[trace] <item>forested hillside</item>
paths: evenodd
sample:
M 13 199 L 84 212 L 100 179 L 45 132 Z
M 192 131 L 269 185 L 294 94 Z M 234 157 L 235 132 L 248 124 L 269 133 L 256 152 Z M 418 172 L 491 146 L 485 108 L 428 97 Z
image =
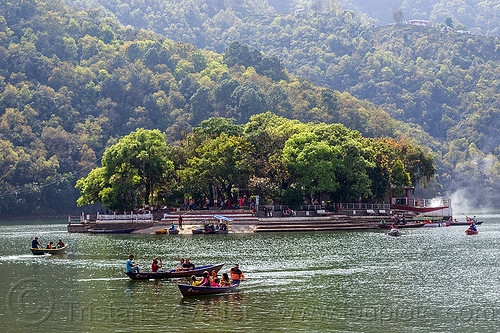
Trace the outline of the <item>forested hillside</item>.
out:
M 375 0 L 371 1 L 361 0 L 337 0 L 342 4 L 343 8 L 362 12 L 371 17 L 378 19 L 380 23 L 386 25 L 393 22 L 392 12 L 396 9 L 401 9 L 405 20 L 419 19 L 428 20 L 433 24 L 445 23 L 446 18 L 451 18 L 454 26 L 460 27 L 461 29 L 468 30 L 475 34 L 490 35 L 500 36 L 500 3 L 495 0 L 470 0 L 466 1 L 460 0 L 418 0 L 414 1 L 402 0 Z
M 252 46 L 269 55 L 277 55 L 286 69 L 300 77 L 308 79 L 319 85 L 342 91 L 348 91 L 356 97 L 369 100 L 381 106 L 397 120 L 419 124 L 432 138 L 416 134 L 419 140 L 439 151 L 438 157 L 440 181 L 450 192 L 467 186 L 473 200 L 478 197 L 472 188 L 487 192 L 493 203 L 498 201 L 498 157 L 500 153 L 500 98 L 499 68 L 500 58 L 500 39 L 457 32 L 452 28 L 410 26 L 401 24 L 375 27 L 367 17 L 345 10 L 335 1 L 295 1 L 288 7 L 303 6 L 306 10 L 295 15 L 278 13 L 269 4 L 277 3 L 260 0 L 229 1 L 160 0 L 152 4 L 140 2 L 123 3 L 119 0 L 107 0 L 96 2 L 70 0 L 75 4 L 95 6 L 115 15 L 122 23 L 154 30 L 173 39 L 192 43 L 198 47 L 222 52 L 235 40 Z M 492 4 L 490 13 L 494 13 L 499 7 Z M 372 6 L 377 2 L 363 2 Z M 280 12 L 285 8 L 282 2 Z M 414 5 L 423 4 L 417 1 Z
M 239 123 L 246 123 L 252 115 L 270 111 L 280 116 L 308 122 L 342 123 L 368 137 L 396 136 L 400 128 L 408 128 L 368 102 L 358 100 L 349 94 L 319 87 L 307 81 L 290 76 L 277 58 L 237 43 L 223 55 L 199 50 L 189 44 L 179 43 L 153 33 L 122 26 L 95 10 L 76 12 L 67 8 L 62 1 L 19 0 L 1 3 L 0 10 L 0 210 L 1 216 L 67 213 L 75 204 L 77 192 L 74 188 L 76 181 L 98 165 L 106 147 L 138 128 L 163 130 L 169 142 L 183 139 L 200 122 L 213 116 L 232 117 Z
M 403 0 L 337 0 L 343 9 L 365 14 L 367 16 L 376 20 L 378 25 L 387 25 L 394 22 L 396 17 L 405 21 L 416 20 L 429 20 L 431 25 L 439 25 L 448 22 L 452 24 L 452 27 L 462 30 L 469 31 L 474 34 L 489 35 L 500 36 L 500 3 L 495 0 L 470 0 L 466 1 L 460 0 L 413 0 L 415 1 Z M 290 13 L 299 8 L 314 9 L 320 7 L 324 3 L 329 2 L 326 0 L 268 0 L 268 3 L 279 13 Z

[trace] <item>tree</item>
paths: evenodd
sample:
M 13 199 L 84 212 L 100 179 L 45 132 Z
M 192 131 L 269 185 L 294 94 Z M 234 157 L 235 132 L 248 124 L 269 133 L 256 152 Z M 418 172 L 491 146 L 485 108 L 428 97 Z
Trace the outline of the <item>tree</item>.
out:
M 452 28 L 454 27 L 453 23 L 453 19 L 450 17 L 446 17 L 445 22 L 443 23 L 447 24 L 445 25 L 451 28 Z
M 338 156 L 340 152 L 334 147 L 330 146 L 326 141 L 319 141 L 317 136 L 312 133 L 301 133 L 294 135 L 288 139 L 283 150 L 283 162 L 290 175 L 290 182 L 297 185 L 297 187 L 302 188 L 310 195 L 315 195 L 322 192 L 333 192 L 337 190 L 339 186 L 336 176 L 340 163 Z
M 213 108 L 210 102 L 210 89 L 202 85 L 190 99 L 191 108 L 193 124 L 198 125 L 202 121 L 209 118 L 213 112 Z
M 245 187 L 251 174 L 251 170 L 246 158 L 252 149 L 251 144 L 244 137 L 234 136 L 229 136 L 225 133 L 213 138 L 209 138 L 196 148 L 195 155 L 187 160 L 187 167 L 181 171 L 185 181 L 191 182 L 204 183 L 202 187 L 207 188 L 211 185 L 215 186 L 220 194 L 224 193 L 227 198 L 232 199 L 232 189 L 236 186 L 243 188 Z
M 173 175 L 173 163 L 168 159 L 164 135 L 158 130 L 151 130 L 139 129 L 124 137 L 116 144 L 106 149 L 102 161 L 102 167 L 92 170 L 88 177 L 78 180 L 76 187 L 80 190 L 81 196 L 78 200 L 79 206 L 99 201 L 111 209 L 132 209 L 134 205 L 143 204 L 148 205 L 154 202 L 155 195 L 160 188 L 166 185 Z
M 411 184 L 410 175 L 407 171 L 406 173 L 402 160 L 397 160 L 392 169 L 391 178 L 391 184 L 396 187 L 401 188 L 412 185 Z
M 402 9 L 401 8 L 397 8 L 392 11 L 392 17 L 394 22 L 397 23 L 402 23 L 404 18 L 404 13 Z

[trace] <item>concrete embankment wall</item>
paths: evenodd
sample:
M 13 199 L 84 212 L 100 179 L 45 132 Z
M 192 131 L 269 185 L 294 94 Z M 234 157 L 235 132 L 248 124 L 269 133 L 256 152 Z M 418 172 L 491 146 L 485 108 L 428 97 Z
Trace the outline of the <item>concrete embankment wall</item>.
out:
M 258 218 L 254 217 L 246 219 L 241 218 L 237 219 L 230 223 L 229 229 L 230 233 L 275 232 L 306 232 L 329 231 L 352 230 L 362 230 L 377 229 L 380 221 L 388 217 L 380 216 L 358 216 L 336 215 L 331 215 L 327 216 L 303 217 L 262 217 Z M 176 218 L 167 218 L 161 221 L 150 222 L 137 222 L 139 221 L 127 222 L 110 221 L 102 222 L 93 222 L 82 224 L 74 224 L 68 225 L 68 232 L 88 232 L 88 229 L 126 229 L 133 228 L 137 230 L 133 233 L 146 234 L 155 234 L 156 230 L 169 228 L 173 222 L 177 228 L 178 223 Z M 200 227 L 200 219 L 194 219 L 184 218 L 183 227 L 180 232 L 182 234 L 192 234 L 191 230 L 195 229 Z
M 145 222 L 141 222 L 133 221 L 134 222 L 127 221 L 97 222 L 93 221 L 88 223 L 81 224 L 77 224 L 73 223 L 68 225 L 68 232 L 83 233 L 89 232 L 88 229 L 114 229 L 112 230 L 121 229 L 129 229 L 133 228 L 138 230 L 151 227 L 157 223 L 149 221 Z

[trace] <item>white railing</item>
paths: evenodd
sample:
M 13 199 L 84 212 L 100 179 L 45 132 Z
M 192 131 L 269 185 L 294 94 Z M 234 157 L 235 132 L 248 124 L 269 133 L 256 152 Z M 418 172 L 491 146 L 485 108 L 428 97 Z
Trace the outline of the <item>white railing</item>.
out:
M 305 211 L 309 211 L 320 210 L 324 208 L 321 205 L 317 204 L 313 205 L 305 205 L 301 206 L 301 210 Z
M 377 204 L 357 203 L 341 203 L 337 204 L 339 208 L 343 209 L 352 210 L 389 210 L 390 208 L 390 204 Z
M 450 207 L 451 205 L 451 199 L 434 198 L 432 199 L 411 199 L 407 200 L 407 198 L 403 197 L 399 198 L 392 198 L 392 204 L 395 205 L 407 205 L 411 207 L 420 207 L 424 208 L 439 207 Z
M 97 213 L 97 220 L 127 220 L 138 221 L 138 220 L 142 221 L 149 220 L 147 221 L 153 220 L 153 216 L 151 213 L 139 214 L 135 214 L 132 212 L 129 214 L 103 214 Z

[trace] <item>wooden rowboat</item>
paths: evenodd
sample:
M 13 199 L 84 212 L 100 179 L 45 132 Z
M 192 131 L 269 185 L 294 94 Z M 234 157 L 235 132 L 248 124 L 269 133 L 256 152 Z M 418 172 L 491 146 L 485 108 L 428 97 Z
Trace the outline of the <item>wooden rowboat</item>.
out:
M 133 280 L 140 280 L 159 279 L 170 278 L 189 277 L 193 275 L 198 276 L 202 276 L 203 272 L 207 271 L 212 274 L 213 271 L 218 272 L 222 268 L 224 264 L 219 264 L 215 265 L 211 265 L 198 267 L 192 270 L 184 271 L 169 270 L 163 271 L 154 272 L 148 271 L 136 273 L 137 272 L 126 272 L 126 275 Z
M 403 224 L 397 224 L 397 227 L 400 228 L 416 228 L 424 226 L 425 223 L 421 222 L 414 223 L 410 222 L 411 223 Z M 379 223 L 378 228 L 385 229 L 389 229 L 392 224 L 390 223 L 386 223 L 384 224 L 380 224 Z
M 184 284 L 178 284 L 179 290 L 183 296 L 189 296 L 210 295 L 228 293 L 236 290 L 239 286 L 239 282 L 238 282 L 230 286 L 224 287 L 219 287 L 195 286 Z
M 63 247 L 59 248 L 48 249 L 36 248 L 30 248 L 31 251 L 33 255 L 37 255 L 52 254 L 52 255 L 63 254 L 68 244 L 65 244 Z
M 473 223 L 474 222 L 467 222 L 463 221 L 465 222 L 450 222 L 449 225 L 452 226 L 465 225 L 469 225 Z M 479 221 L 474 223 L 477 225 L 479 225 L 483 223 L 483 221 Z

